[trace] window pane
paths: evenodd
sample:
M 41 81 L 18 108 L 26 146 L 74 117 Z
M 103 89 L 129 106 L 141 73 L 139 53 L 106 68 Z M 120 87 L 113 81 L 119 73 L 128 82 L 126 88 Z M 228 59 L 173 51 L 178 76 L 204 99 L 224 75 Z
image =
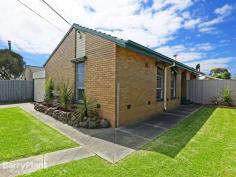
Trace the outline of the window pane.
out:
M 77 100 L 83 100 L 84 89 L 77 89 Z
M 76 83 L 77 87 L 76 92 L 76 99 L 78 100 L 82 100 L 83 98 L 84 88 L 84 84 L 85 68 L 85 63 L 78 63 L 77 66 L 77 72 L 76 76 L 77 80 Z
M 156 95 L 156 99 L 159 100 L 163 99 L 163 83 L 164 79 L 163 81 L 164 75 L 163 69 L 162 69 L 158 67 L 157 68 L 157 88 L 156 93 L 157 91 Z
M 84 78 L 85 68 L 85 64 L 83 63 L 78 63 L 77 66 L 77 88 L 84 88 Z
M 160 89 L 155 90 L 157 91 L 156 94 L 156 99 L 158 100 L 162 99 L 162 90 Z
M 171 97 L 173 98 L 175 96 L 174 93 L 174 89 L 171 89 Z
M 171 80 L 171 88 L 174 88 L 174 75 L 172 73 Z
M 157 68 L 157 75 L 158 75 L 162 76 L 163 74 L 163 69 L 162 69 L 158 67 Z
M 171 75 L 171 95 L 172 99 L 174 97 L 176 97 L 176 75 L 177 74 L 173 73 Z
M 158 77 L 157 78 L 157 88 L 162 88 L 163 82 L 162 78 Z

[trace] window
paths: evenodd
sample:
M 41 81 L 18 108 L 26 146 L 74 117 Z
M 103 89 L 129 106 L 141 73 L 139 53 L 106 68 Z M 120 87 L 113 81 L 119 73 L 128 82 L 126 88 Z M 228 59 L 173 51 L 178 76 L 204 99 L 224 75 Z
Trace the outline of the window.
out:
M 83 62 L 81 63 L 77 63 L 76 68 L 76 73 L 77 71 L 76 78 L 76 100 L 80 102 L 83 100 L 84 87 L 84 83 L 85 67 L 85 63 Z
M 162 100 L 163 98 L 163 93 L 164 83 L 163 85 L 164 81 L 164 72 L 162 68 L 158 67 L 157 68 L 157 82 L 156 95 L 156 99 L 158 100 Z
M 176 75 L 177 75 L 176 71 L 172 70 L 171 73 L 171 98 L 175 98 L 176 96 Z

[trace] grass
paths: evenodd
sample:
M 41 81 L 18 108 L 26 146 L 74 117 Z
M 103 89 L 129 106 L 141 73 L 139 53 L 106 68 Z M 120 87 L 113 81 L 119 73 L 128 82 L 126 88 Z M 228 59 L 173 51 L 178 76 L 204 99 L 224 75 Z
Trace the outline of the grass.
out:
M 171 177 L 220 177 L 236 177 L 236 109 L 228 109 L 209 107 L 205 107 L 193 114 L 188 118 L 181 122 L 175 127 L 163 134 L 163 135 L 144 147 L 140 150 L 132 154 L 123 160 L 114 165 L 112 165 L 103 160 L 98 157 L 93 157 L 56 166 L 33 173 L 25 176 L 36 177 L 46 177 L 50 176 L 65 177 L 93 177 L 130 176 L 141 177 L 146 176 Z
M 0 162 L 27 157 L 44 153 L 77 146 L 79 145 L 66 137 L 55 130 L 49 127 L 28 113 L 24 112 L 21 108 L 1 108 L 0 111 Z

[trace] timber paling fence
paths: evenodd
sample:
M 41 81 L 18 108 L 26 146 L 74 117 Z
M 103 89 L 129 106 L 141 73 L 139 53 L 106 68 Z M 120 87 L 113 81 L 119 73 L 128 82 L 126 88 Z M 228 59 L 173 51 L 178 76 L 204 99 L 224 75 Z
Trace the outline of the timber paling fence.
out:
M 33 99 L 33 89 L 34 91 L 33 85 L 33 81 L 23 80 L 0 80 L 0 103 L 11 102 L 21 102 L 32 101 Z
M 187 82 L 187 99 L 191 101 L 192 102 L 200 104 L 212 104 L 212 98 L 216 96 L 219 96 L 220 92 L 225 88 L 229 88 L 232 92 L 233 104 L 236 105 L 236 80 L 190 80 L 188 81 Z

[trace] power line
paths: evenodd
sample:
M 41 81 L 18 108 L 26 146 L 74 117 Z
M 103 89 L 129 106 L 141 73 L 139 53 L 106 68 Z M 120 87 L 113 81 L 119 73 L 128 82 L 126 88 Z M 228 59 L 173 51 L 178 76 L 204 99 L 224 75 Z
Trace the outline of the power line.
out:
M 71 26 L 71 23 L 70 23 L 59 13 L 51 6 L 44 0 L 40 0 L 44 3 L 52 10 L 59 16 L 69 25 Z
M 42 19 L 44 20 L 53 26 L 58 30 L 64 33 L 66 32 L 64 31 L 55 25 L 44 17 L 42 16 L 27 5 L 21 1 L 19 0 L 17 0 L 17 1 L 32 12 L 38 16 Z

